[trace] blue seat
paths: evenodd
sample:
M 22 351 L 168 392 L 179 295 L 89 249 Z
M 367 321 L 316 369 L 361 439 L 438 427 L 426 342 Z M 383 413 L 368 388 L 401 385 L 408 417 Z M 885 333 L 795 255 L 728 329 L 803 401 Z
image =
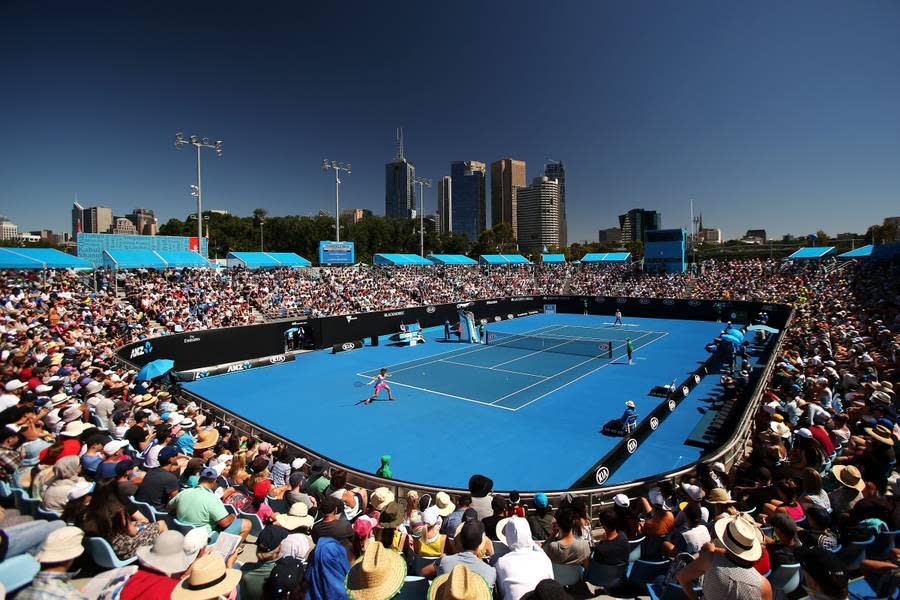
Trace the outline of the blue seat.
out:
M 40 507 L 41 509 L 41 501 L 39 500 L 28 497 L 25 497 L 22 501 L 22 507 L 19 509 L 21 513 L 29 515 L 33 517 L 37 517 L 37 512 Z
M 168 520 L 167 518 L 167 523 L 170 529 L 174 529 L 179 531 L 185 535 L 197 527 L 192 524 L 184 522 L 178 520 L 174 515 L 170 514 Z
M 89 537 L 85 539 L 85 545 L 93 560 L 97 565 L 106 569 L 113 569 L 123 567 L 133 563 L 138 559 L 135 555 L 125 560 L 119 559 L 112 547 L 105 539 L 98 537 Z
M 876 534 L 873 543 L 867 546 L 865 553 L 867 559 L 874 560 L 884 560 L 888 558 L 895 547 L 895 537 L 898 532 L 890 531 Z
M 40 564 L 29 554 L 17 555 L 19 556 L 10 557 L 0 563 L 0 581 L 5 589 L 7 595 L 15 591 L 29 584 L 40 570 Z
M 773 589 L 776 598 L 785 598 L 793 592 L 800 586 L 801 574 L 801 567 L 799 563 L 782 565 L 775 569 L 768 577 Z
M 394 597 L 394 600 L 425 600 L 427 596 L 427 592 L 430 582 L 422 576 L 414 576 L 406 575 L 403 586 L 398 595 Z
M 875 541 L 875 536 L 871 536 L 868 540 L 849 542 L 843 545 L 841 550 L 836 553 L 837 557 L 845 566 L 849 570 L 853 570 L 858 569 L 860 565 L 866 556 L 866 548 Z
M 581 565 L 573 565 L 552 563 L 553 575 L 554 580 L 564 586 L 570 586 L 578 584 L 583 580 L 584 570 Z
M 877 579 L 873 577 L 861 577 L 850 582 L 848 586 L 849 596 L 850 600 L 896 600 L 898 596 L 897 589 L 876 591 L 878 584 Z
M 629 548 L 629 562 L 633 562 L 641 558 L 642 554 L 642 544 L 645 539 L 645 536 L 641 536 L 641 537 L 634 540 L 628 540 Z
M 136 505 L 140 513 L 144 516 L 151 522 L 155 522 L 159 520 L 164 520 L 168 513 L 156 510 L 151 504 L 137 500 L 132 496 L 128 499 Z
M 621 586 L 626 579 L 628 563 L 623 563 L 616 565 L 604 565 L 592 560 L 589 565 L 585 580 L 595 586 L 603 588 L 607 590 Z
M 650 584 L 646 587 L 651 600 L 688 600 L 680 585 L 672 583 L 666 584 Z M 701 588 L 695 586 L 694 591 L 700 594 Z
M 257 536 L 259 535 L 263 528 L 263 524 L 261 518 L 257 514 L 253 513 L 247 513 L 239 511 L 237 513 L 237 518 L 249 520 L 251 522 L 251 526 L 250 535 Z
M 442 557 L 423 557 L 416 555 L 414 561 L 412 570 L 414 575 L 419 576 L 423 568 L 436 563 Z
M 671 560 L 655 561 L 648 561 L 639 559 L 631 563 L 628 575 L 628 582 L 638 588 L 642 588 L 648 584 L 660 582 L 667 572 L 671 564 Z
M 61 514 L 54 511 L 50 511 L 43 508 L 38 504 L 35 509 L 35 518 L 39 519 L 43 519 L 49 521 L 53 521 L 57 520 L 61 518 Z
M 270 507 L 274 513 L 284 514 L 288 512 L 290 508 L 288 505 L 287 501 L 282 498 L 278 499 L 269 497 L 266 497 L 266 502 Z

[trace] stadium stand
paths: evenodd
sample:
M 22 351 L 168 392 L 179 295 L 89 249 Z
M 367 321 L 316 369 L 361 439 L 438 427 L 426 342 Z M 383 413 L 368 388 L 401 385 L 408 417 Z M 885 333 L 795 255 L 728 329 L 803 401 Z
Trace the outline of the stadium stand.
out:
M 464 266 L 385 268 L 234 270 L 222 273 L 210 269 L 97 271 L 96 289 L 76 272 L 60 269 L 36 272 L 18 267 L 0 271 L 0 531 L 0 579 L 22 598 L 81 597 L 70 577 L 79 566 L 96 575 L 88 584 L 95 597 L 154 598 L 200 586 L 214 596 L 229 596 L 242 578 L 274 582 L 288 568 L 285 556 L 304 566 L 299 589 L 318 599 L 323 589 L 350 590 L 352 597 L 389 598 L 403 589 L 403 577 L 387 591 L 371 570 L 394 575 L 421 567 L 408 589 L 425 590 L 419 578 L 473 582 L 518 598 L 527 591 L 561 597 L 597 582 L 614 585 L 618 597 L 701 592 L 708 599 L 730 588 L 738 598 L 798 596 L 800 584 L 817 598 L 897 597 L 900 496 L 895 449 L 900 445 L 896 390 L 900 382 L 900 268 L 886 263 L 863 261 L 832 271 L 811 260 L 788 265 L 758 260 L 704 263 L 699 274 L 647 275 L 620 264 Z M 168 332 L 254 322 L 254 311 L 284 305 L 312 313 L 328 314 L 522 293 L 554 293 L 565 281 L 576 293 L 669 298 L 754 298 L 794 305 L 795 315 L 784 337 L 744 446 L 733 463 L 703 462 L 676 474 L 621 487 L 566 494 L 499 494 L 487 476 L 473 475 L 467 493 L 407 489 L 388 480 L 349 474 L 232 422 L 161 379 L 136 383 L 134 369 L 113 359 L 111 349 Z M 229 570 L 222 556 L 198 552 L 213 538 L 231 566 L 241 554 L 241 571 Z M 125 302 L 113 291 L 116 276 L 127 292 Z M 241 598 L 262 597 L 241 586 Z M 123 256 L 143 266 L 150 258 Z M 252 545 L 254 560 L 240 553 Z

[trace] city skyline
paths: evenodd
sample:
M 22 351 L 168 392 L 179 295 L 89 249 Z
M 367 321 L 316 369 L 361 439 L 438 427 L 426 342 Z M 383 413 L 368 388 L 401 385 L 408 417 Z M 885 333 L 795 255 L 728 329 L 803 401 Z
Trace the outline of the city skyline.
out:
M 866 5 L 805 1 L 786 5 L 772 2 L 727 7 L 711 1 L 649 5 L 569 3 L 552 10 L 539 2 L 479 6 L 479 21 L 470 28 L 454 28 L 452 7 L 410 3 L 391 13 L 395 37 L 377 34 L 389 19 L 374 5 L 352 2 L 336 23 L 333 7 L 267 6 L 253 12 L 236 3 L 147 6 L 98 3 L 6 3 L 0 10 L 0 75 L 11 84 L 0 99 L 0 125 L 6 142 L 0 149 L 0 210 L 22 229 L 67 231 L 71 201 L 112 207 L 121 214 L 137 205 L 154 209 L 161 224 L 194 211 L 192 159 L 171 146 L 176 131 L 225 140 L 225 157 L 203 162 L 204 205 L 246 215 L 259 206 L 275 216 L 333 210 L 333 181 L 321 174 L 321 157 L 332 155 L 355 165 L 341 189 L 341 203 L 383 213 L 385 164 L 392 156 L 391 140 L 398 125 L 406 130 L 406 154 L 418 173 L 439 182 L 453 160 L 493 161 L 510 155 L 536 166 L 560 159 L 566 166 L 568 241 L 595 240 L 598 230 L 616 225 L 616 216 L 640 205 L 663 213 L 667 226 L 690 226 L 689 200 L 728 238 L 738 238 L 749 228 L 764 228 L 776 239 L 785 233 L 862 231 L 894 214 L 900 202 L 900 72 L 899 4 Z M 486 59 L 515 47 L 523 69 L 509 69 Z M 509 27 L 488 36 L 485 25 L 502 17 Z M 426 190 L 426 213 L 434 213 L 438 189 Z M 458 48 L 465 46 L 480 62 L 458 60 Z M 428 23 L 427 36 L 415 32 L 414 23 Z

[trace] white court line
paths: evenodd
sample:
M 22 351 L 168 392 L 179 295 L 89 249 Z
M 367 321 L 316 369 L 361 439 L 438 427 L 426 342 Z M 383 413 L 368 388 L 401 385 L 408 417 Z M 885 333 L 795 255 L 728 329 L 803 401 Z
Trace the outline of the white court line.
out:
M 457 352 L 464 349 L 464 348 L 457 348 L 418 359 L 410 360 L 390 365 L 389 372 L 398 372 L 444 360 L 441 358 L 436 358 L 450 353 Z M 462 356 L 486 349 L 492 346 L 480 344 L 470 344 L 477 347 L 458 354 L 454 357 Z M 518 335 L 534 333 L 552 327 L 562 327 L 559 325 L 546 325 L 523 333 Z M 410 364 L 408 363 L 418 363 L 409 367 L 404 367 L 400 369 L 394 368 L 398 365 Z M 372 377 L 368 375 L 362 375 L 366 377 Z M 372 370 L 377 373 L 378 369 Z M 425 360 L 427 359 L 435 359 L 433 360 Z
M 599 356 L 595 356 L 574 365 L 562 371 L 560 371 L 551 376 L 551 378 L 560 375 L 585 364 L 593 360 L 600 358 Z M 536 382 L 500 398 L 491 403 L 492 405 L 525 390 L 544 382 Z M 625 347 L 625 344 L 613 347 L 613 353 L 618 348 Z M 640 339 L 651 334 L 646 334 L 636 339 Z M 606 364 L 613 364 L 611 362 Z
M 499 406 L 495 406 L 489 403 L 451 394 L 447 393 L 420 387 L 402 383 L 393 380 L 390 385 L 396 385 L 421 391 L 465 401 L 495 408 L 501 408 L 513 412 L 517 409 Z M 357 373 L 357 375 L 362 376 L 361 374 Z
M 451 364 L 469 367 L 477 368 L 521 375 L 546 379 L 550 377 L 517 371 L 502 369 L 497 369 L 492 366 L 475 365 L 473 364 L 461 362 L 456 362 L 448 359 L 444 359 L 440 362 Z
M 579 328 L 605 332 L 609 329 L 608 328 L 598 327 L 585 326 L 581 325 L 574 325 L 566 324 L 562 326 L 565 327 Z M 668 332 L 657 331 L 643 330 L 628 333 L 641 333 L 643 332 L 648 333 L 656 333 L 663 334 Z M 628 325 L 636 327 L 640 325 L 636 324 L 634 325 Z
M 514 409 L 514 412 L 519 410 L 543 398 L 560 390 L 585 377 L 594 373 L 599 370 L 609 366 L 614 363 L 611 362 L 600 366 L 544 394 Z M 669 334 L 665 332 L 663 335 L 637 347 L 634 349 L 636 350 L 656 342 Z

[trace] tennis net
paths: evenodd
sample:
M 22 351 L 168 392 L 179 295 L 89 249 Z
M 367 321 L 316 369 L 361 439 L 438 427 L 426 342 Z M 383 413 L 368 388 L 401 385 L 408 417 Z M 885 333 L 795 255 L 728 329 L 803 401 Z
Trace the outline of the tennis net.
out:
M 486 345 L 527 350 L 538 352 L 548 352 L 581 356 L 613 358 L 613 342 L 608 340 L 525 335 L 496 331 L 487 331 L 486 336 Z

